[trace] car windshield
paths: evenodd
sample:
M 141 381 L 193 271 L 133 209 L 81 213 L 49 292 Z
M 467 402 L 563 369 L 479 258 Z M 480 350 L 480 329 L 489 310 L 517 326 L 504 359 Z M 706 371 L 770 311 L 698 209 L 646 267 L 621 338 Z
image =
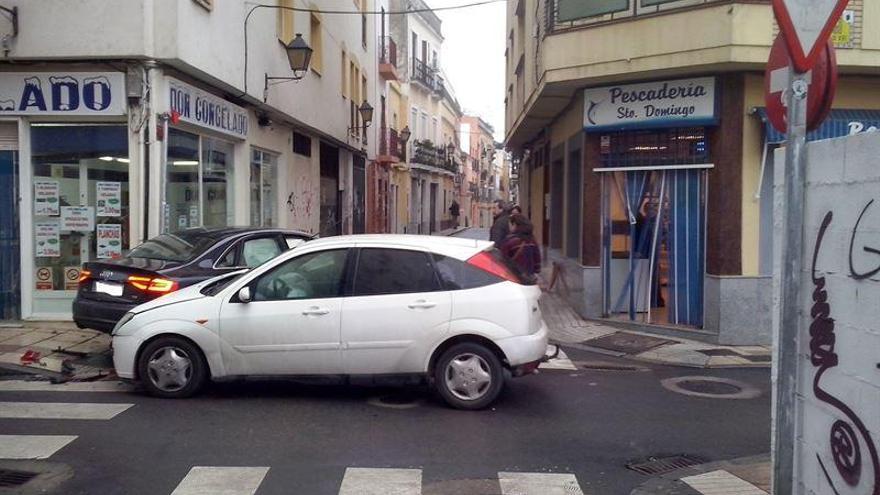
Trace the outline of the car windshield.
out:
M 175 234 L 163 234 L 147 241 L 131 250 L 127 257 L 153 259 L 166 261 L 183 262 L 194 259 L 217 241 L 215 237 L 207 235 L 202 232 L 197 235 L 179 232 Z
M 219 277 L 218 277 L 203 287 L 200 292 L 204 295 L 209 296 L 214 296 L 220 292 L 233 282 L 238 279 L 249 270 L 234 273 Z

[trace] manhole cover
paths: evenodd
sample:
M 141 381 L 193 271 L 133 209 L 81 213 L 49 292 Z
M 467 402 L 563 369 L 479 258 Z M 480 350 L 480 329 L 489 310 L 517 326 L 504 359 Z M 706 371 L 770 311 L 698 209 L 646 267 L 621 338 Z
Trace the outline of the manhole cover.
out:
M 397 409 L 405 409 L 418 407 L 423 402 L 424 398 L 417 394 L 409 392 L 398 392 L 369 399 L 368 403 L 375 406 Z
M 752 399 L 760 396 L 761 392 L 758 388 L 737 380 L 707 376 L 684 376 L 661 380 L 661 385 L 668 390 L 685 395 L 696 397 L 720 399 Z
M 688 455 L 673 455 L 675 456 L 657 457 L 650 457 L 643 461 L 635 463 L 630 463 L 626 465 L 627 468 L 645 475 L 656 476 L 666 474 L 681 469 L 705 463 L 705 459 L 696 456 Z
M 34 472 L 4 469 L 0 469 L 0 487 L 4 488 L 15 487 L 20 487 L 40 474 Z
M 609 350 L 628 354 L 636 354 L 672 342 L 666 339 L 627 333 L 620 332 L 585 341 L 582 344 Z
M 715 395 L 729 395 L 738 393 L 742 390 L 737 386 L 729 383 L 701 380 L 695 380 L 691 381 L 682 381 L 678 383 L 679 387 L 692 392 Z

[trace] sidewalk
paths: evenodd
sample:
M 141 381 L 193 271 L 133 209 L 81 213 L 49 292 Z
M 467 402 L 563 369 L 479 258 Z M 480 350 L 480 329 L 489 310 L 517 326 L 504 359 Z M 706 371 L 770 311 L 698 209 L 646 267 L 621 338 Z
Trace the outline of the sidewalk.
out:
M 554 292 L 544 292 L 540 302 L 542 312 L 549 329 L 550 340 L 554 343 L 608 355 L 651 363 L 701 368 L 769 368 L 771 363 L 771 350 L 769 346 L 725 346 L 674 337 L 661 336 L 619 328 L 602 322 L 584 320 L 572 309 L 564 299 Z
M 37 373 L 46 375 L 54 381 L 77 381 L 99 379 L 114 376 L 110 354 L 110 336 L 104 333 L 86 329 L 78 329 L 72 322 L 26 322 L 18 324 L 4 324 L 0 326 L 0 374 L 22 374 Z
M 770 454 L 760 455 L 698 465 L 673 471 L 651 479 L 632 491 L 629 495 L 766 495 L 771 493 L 771 473 Z

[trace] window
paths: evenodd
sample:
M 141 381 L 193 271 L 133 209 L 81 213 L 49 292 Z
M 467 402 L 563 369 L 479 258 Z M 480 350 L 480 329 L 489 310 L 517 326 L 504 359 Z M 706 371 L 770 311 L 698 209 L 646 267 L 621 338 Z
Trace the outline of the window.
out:
M 429 135 L 428 120 L 428 113 L 422 112 L 419 126 L 421 134 L 421 140 L 431 139 L 431 136 Z
M 282 264 L 260 278 L 255 284 L 253 300 L 258 301 L 287 300 L 337 297 L 341 294 L 342 280 L 344 273 L 347 251 L 343 249 L 315 252 L 296 257 Z
M 306 240 L 300 237 L 287 235 L 288 236 L 284 236 L 285 243 L 288 249 L 292 249 L 306 242 Z
M 343 98 L 349 97 L 349 91 L 347 74 L 348 64 L 348 59 L 346 51 L 342 49 L 341 58 L 341 73 L 340 77 L 341 85 L 341 94 Z
M 418 122 L 419 111 L 415 106 L 411 110 L 411 116 L 409 125 L 411 129 L 410 129 L 412 137 L 416 139 L 420 138 Z
M 360 3 L 361 17 L 362 45 L 365 50 L 367 47 L 367 15 L 366 13 L 368 9 L 368 0 L 361 0 Z
M 311 138 L 306 135 L 297 132 L 293 132 L 293 152 L 300 155 L 308 157 L 312 156 L 311 155 Z
M 233 144 L 213 138 L 202 137 L 202 208 L 202 226 L 225 226 L 234 224 L 234 211 L 232 207 L 233 193 Z
M 219 227 L 233 224 L 234 209 L 232 204 L 233 170 L 233 145 L 228 142 L 173 129 L 169 131 L 168 156 L 166 167 L 164 231 L 173 232 L 192 227 L 203 226 Z
M 313 50 L 310 65 L 313 71 L 320 75 L 323 68 L 322 61 L 323 50 L 321 21 L 316 14 L 312 14 L 310 20 L 310 45 Z
M 445 290 L 457 290 L 477 288 L 501 282 L 504 280 L 485 271 L 456 259 L 434 254 L 433 256 L 438 274 Z
M 294 37 L 294 11 L 282 8 L 277 10 L 276 19 L 277 26 L 276 27 L 277 39 L 286 45 L 292 41 Z M 278 0 L 278 6 L 290 8 L 294 7 L 294 0 Z
M 251 226 L 274 226 L 277 222 L 277 165 L 278 155 L 254 149 L 252 155 L 250 170 L 250 192 Z
M 280 254 L 281 250 L 275 237 L 269 238 L 257 238 L 244 241 L 242 248 L 242 264 L 250 268 L 258 266 Z
M 428 292 L 442 290 L 430 259 L 426 253 L 417 251 L 386 249 L 368 249 L 361 249 L 358 259 L 353 291 L 354 296 Z

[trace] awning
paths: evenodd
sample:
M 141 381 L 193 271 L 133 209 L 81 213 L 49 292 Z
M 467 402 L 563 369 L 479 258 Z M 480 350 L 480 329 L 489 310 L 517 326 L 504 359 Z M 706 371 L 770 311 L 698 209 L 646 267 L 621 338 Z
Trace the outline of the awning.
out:
M 880 130 L 880 110 L 833 109 L 828 117 L 818 129 L 808 133 L 807 140 L 812 141 L 839 137 L 866 132 Z M 755 107 L 754 111 L 764 124 L 767 143 L 776 144 L 785 142 L 786 138 L 784 134 L 776 130 L 769 121 L 765 107 Z

